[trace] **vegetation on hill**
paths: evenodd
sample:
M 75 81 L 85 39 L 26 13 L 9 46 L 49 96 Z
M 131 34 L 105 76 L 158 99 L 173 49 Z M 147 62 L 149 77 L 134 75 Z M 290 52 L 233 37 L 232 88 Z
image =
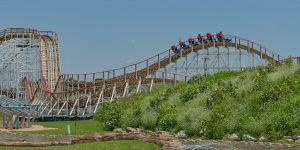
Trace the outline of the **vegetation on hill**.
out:
M 247 134 L 257 137 L 263 136 L 267 137 L 270 141 L 279 139 L 286 135 L 300 135 L 300 66 L 287 62 L 287 64 L 279 67 L 267 66 L 249 70 L 220 72 L 207 77 L 197 76 L 187 83 L 181 83 L 171 86 L 162 86 L 155 89 L 151 92 L 127 98 L 121 101 L 116 100 L 111 103 L 107 103 L 102 106 L 97 113 L 94 118 L 102 123 L 106 130 L 110 130 L 121 127 L 137 127 L 152 130 L 164 130 L 176 133 L 182 130 L 190 136 L 203 136 L 210 139 L 218 139 L 222 138 L 227 134 L 236 133 L 240 135 Z

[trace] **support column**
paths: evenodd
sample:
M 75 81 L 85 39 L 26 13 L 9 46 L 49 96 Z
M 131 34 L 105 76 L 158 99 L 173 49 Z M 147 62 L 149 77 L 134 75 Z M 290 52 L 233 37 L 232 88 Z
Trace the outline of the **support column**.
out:
M 123 97 L 127 96 L 128 92 L 129 82 L 126 82 L 123 94 Z
M 112 102 L 114 97 L 115 97 L 116 91 L 116 84 L 115 82 L 112 93 L 110 100 L 110 102 Z
M 140 76 L 138 83 L 136 91 L 136 93 L 137 95 L 140 91 L 141 82 L 141 78 Z
M 152 75 L 152 77 L 150 85 L 150 90 L 149 91 L 151 92 L 153 87 L 154 81 L 154 75 Z
M 227 68 L 230 72 L 230 50 L 228 46 L 227 49 Z M 224 40 L 223 39 L 223 41 L 224 41 Z
M 185 67 L 186 75 L 188 75 L 188 59 L 186 55 L 185 57 L 185 63 L 186 63 Z
M 200 73 L 199 59 L 199 51 L 197 51 L 196 54 L 196 75 L 199 75 Z
M 158 69 L 160 69 L 160 55 L 158 53 L 157 57 L 158 55 Z
M 220 51 L 218 47 L 217 50 L 217 61 L 218 69 L 218 73 L 220 70 Z

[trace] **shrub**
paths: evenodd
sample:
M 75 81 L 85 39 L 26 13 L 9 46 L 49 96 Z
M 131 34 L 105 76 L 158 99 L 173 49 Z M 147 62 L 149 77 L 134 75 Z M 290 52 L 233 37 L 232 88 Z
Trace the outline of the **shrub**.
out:
M 181 91 L 180 98 L 183 103 L 184 103 L 191 100 L 196 97 L 197 93 L 198 95 L 198 91 L 196 87 L 197 86 L 190 85 L 188 86 Z
M 270 73 L 275 71 L 275 68 L 273 64 L 268 64 L 265 68 L 267 73 Z
M 188 83 L 194 83 L 201 84 L 201 82 L 206 78 L 203 76 L 199 75 L 197 76 L 193 76 L 191 80 L 188 81 Z
M 159 106 L 162 102 L 167 100 L 165 97 L 159 94 L 156 95 L 150 99 L 150 107 L 155 110 L 157 110 Z
M 172 129 L 176 126 L 177 121 L 176 120 L 176 113 L 175 106 L 167 103 L 164 103 L 160 105 L 157 111 L 158 119 L 158 125 L 162 128 L 160 129 L 168 131 Z
M 169 97 L 173 92 L 174 91 L 170 88 L 168 88 L 162 92 L 158 92 L 158 94 L 154 95 L 150 100 L 150 107 L 155 110 L 157 110 L 159 106 L 162 102 L 167 101 Z
M 142 122 L 142 112 L 141 108 L 139 104 L 131 104 L 134 105 L 130 108 L 128 108 L 124 110 L 122 115 L 121 122 L 122 127 L 131 127 L 136 128 L 141 126 Z
M 209 89 L 211 83 L 207 81 L 204 81 L 198 84 L 198 92 L 201 93 L 202 93 Z
M 227 98 L 237 98 L 237 94 L 238 95 L 236 91 L 237 87 L 232 84 L 231 82 L 227 83 L 219 82 L 217 88 L 211 91 L 209 98 L 207 98 L 206 103 L 206 107 L 210 109 L 215 105 L 219 103 Z
M 166 88 L 168 89 L 164 90 L 163 95 L 166 99 L 174 92 L 174 88 Z
M 237 87 L 232 84 L 234 83 L 230 82 L 224 85 L 224 91 L 226 95 L 230 97 L 237 98 L 237 94 L 238 96 L 237 91 Z
M 296 70 L 298 71 L 295 72 L 296 75 L 300 75 L 300 68 Z
M 291 66 L 293 65 L 293 61 L 292 57 L 289 56 L 287 59 L 284 59 L 284 64 L 290 67 Z
M 144 129 L 151 130 L 155 130 L 157 126 L 157 116 L 155 112 L 152 111 L 150 112 L 145 113 L 142 117 L 142 125 L 141 125 Z
M 211 116 L 209 120 L 205 121 L 204 124 L 206 130 L 204 130 L 204 132 L 206 136 L 207 137 L 211 139 L 218 139 L 222 138 L 225 134 L 224 130 L 225 128 L 223 120 L 223 116 L 219 115 L 218 113 L 214 112 Z
M 184 123 L 182 123 L 182 128 L 187 135 L 190 136 L 197 136 L 201 134 L 199 133 L 203 130 L 203 126 L 202 122 L 196 119 L 192 118 L 191 117 L 190 115 L 186 115 L 184 118 Z
M 261 85 L 261 90 L 259 92 L 259 99 L 261 103 L 261 105 L 264 105 L 264 107 L 266 103 L 272 101 L 285 100 L 289 98 L 289 94 L 293 91 L 291 89 L 290 91 L 289 85 L 285 83 L 286 82 L 279 84 L 281 83 L 270 83 L 272 82 L 268 83 L 263 85 Z
M 263 68 L 259 68 L 259 72 L 256 75 L 254 79 L 254 85 L 251 90 L 254 91 L 259 91 L 261 90 L 265 87 L 270 86 L 270 81 L 267 76 L 267 69 L 266 71 L 265 67 L 261 67 Z
M 101 106 L 99 110 L 96 114 L 94 118 L 96 118 L 94 119 L 100 121 L 104 124 L 104 128 L 107 130 L 112 130 L 115 128 L 121 127 L 121 119 L 123 112 L 123 108 L 121 104 L 117 101 L 113 101 L 112 103 L 105 103 Z

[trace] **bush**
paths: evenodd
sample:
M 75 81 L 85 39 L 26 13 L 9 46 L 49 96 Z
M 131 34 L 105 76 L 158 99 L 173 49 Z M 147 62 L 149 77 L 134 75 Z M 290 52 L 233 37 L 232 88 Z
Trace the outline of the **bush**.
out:
M 265 68 L 267 73 L 271 73 L 275 71 L 275 65 L 271 64 L 268 64 Z
M 158 124 L 162 130 L 168 131 L 172 129 L 176 126 L 177 121 L 176 120 L 176 113 L 175 106 L 167 103 L 164 103 L 160 105 L 157 111 L 158 119 Z
M 155 112 L 152 111 L 150 112 L 145 113 L 142 117 L 142 125 L 141 125 L 144 129 L 151 130 L 155 130 L 157 126 L 157 116 Z
M 182 126 L 181 124 L 183 131 L 184 129 L 185 134 L 189 136 L 197 136 L 201 134 L 200 132 L 203 130 L 203 126 L 202 122 L 193 118 L 192 119 L 190 115 L 186 115 L 184 118 L 184 123 L 182 123 Z
M 204 134 L 207 135 L 205 136 L 211 139 L 218 139 L 222 138 L 225 134 L 225 126 L 223 120 L 223 116 L 222 116 L 219 114 L 215 112 L 211 115 L 211 116 L 209 120 L 205 121 L 204 124 L 206 130 L 204 130 Z
M 155 95 L 150 99 L 150 107 L 155 110 L 157 110 L 160 104 L 163 102 L 167 101 L 169 97 L 172 93 L 173 92 L 171 88 L 168 88 L 162 92 Z
M 293 61 L 292 57 L 289 56 L 287 59 L 284 59 L 284 64 L 290 67 L 291 66 L 293 65 Z
M 261 89 L 264 85 L 268 84 L 269 81 L 267 77 L 267 73 L 265 69 L 263 68 L 259 68 L 259 71 L 256 75 L 254 79 L 254 86 L 252 87 L 252 91 L 257 91 L 261 90 Z
M 142 122 L 142 112 L 141 108 L 139 104 L 131 104 L 133 105 L 132 108 L 126 109 L 124 110 L 122 115 L 121 122 L 122 127 L 130 127 L 137 128 L 141 126 Z
M 196 97 L 197 93 L 198 95 L 198 91 L 196 87 L 196 86 L 191 85 L 189 86 L 188 86 L 181 91 L 180 98 L 183 103 L 184 103 L 191 100 Z
M 198 92 L 201 93 L 202 93 L 209 89 L 209 88 L 211 84 L 211 83 L 207 81 L 204 81 L 198 84 Z
M 142 121 L 142 127 L 147 130 L 155 130 L 157 126 L 156 124 L 157 122 L 157 118 L 156 113 L 147 113 L 143 116 Z
M 231 82 L 227 83 L 219 82 L 218 85 L 218 87 L 212 91 L 211 92 L 209 97 L 206 101 L 206 107 L 210 109 L 215 105 L 219 103 L 227 98 L 237 98 L 237 90 L 236 92 L 237 87 L 232 84 Z
M 100 121 L 104 124 L 104 128 L 107 130 L 112 130 L 115 128 L 121 127 L 121 119 L 123 112 L 123 108 L 121 104 L 117 101 L 113 101 L 112 103 L 105 103 L 101 106 L 99 110 L 95 115 L 94 119 Z
M 261 103 L 261 105 L 265 106 L 266 103 L 272 101 L 284 100 L 288 99 L 290 94 L 292 91 L 289 86 L 292 86 L 292 84 L 287 84 L 287 82 L 289 82 L 287 78 L 285 81 L 281 83 L 279 82 L 272 82 L 262 83 L 260 86 L 260 91 L 258 91 L 259 93 L 259 99 Z
M 198 76 L 193 76 L 191 80 L 188 81 L 188 83 L 192 83 L 201 84 L 201 82 L 205 80 L 205 77 L 200 75 Z
M 160 95 L 157 95 L 153 97 L 150 99 L 150 107 L 155 110 L 157 110 L 160 104 L 164 101 L 166 101 L 166 99 Z

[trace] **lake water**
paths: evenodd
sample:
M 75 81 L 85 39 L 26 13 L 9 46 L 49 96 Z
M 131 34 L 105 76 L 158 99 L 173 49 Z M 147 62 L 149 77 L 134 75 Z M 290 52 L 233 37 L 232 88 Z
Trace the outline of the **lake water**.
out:
M 252 142 L 233 142 L 227 141 L 229 142 L 219 141 L 194 141 L 192 142 L 183 142 L 183 149 L 186 150 L 208 150 L 212 149 L 223 150 L 300 150 L 300 146 L 292 145 L 279 145 L 266 143 Z

